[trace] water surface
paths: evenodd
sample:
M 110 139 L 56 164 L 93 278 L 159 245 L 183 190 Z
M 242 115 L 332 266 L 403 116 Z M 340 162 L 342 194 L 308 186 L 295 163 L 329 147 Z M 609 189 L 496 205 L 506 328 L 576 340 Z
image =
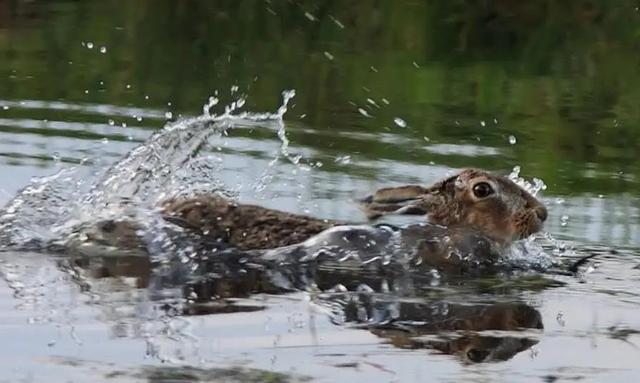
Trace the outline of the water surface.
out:
M 544 328 L 504 334 L 483 331 L 471 341 L 492 345 L 487 338 L 532 340 L 524 350 L 490 363 L 473 363 L 458 354 L 443 352 L 434 334 L 418 334 L 407 340 L 336 323 L 328 300 L 314 291 L 284 295 L 256 294 L 207 308 L 210 314 L 176 313 L 151 298 L 139 280 L 149 266 L 134 260 L 100 260 L 101 266 L 76 264 L 53 254 L 0 252 L 1 358 L 11 367 L 0 372 L 0 380 L 48 381 L 154 381 L 203 379 L 356 381 L 493 380 L 551 381 L 555 379 L 626 380 L 638 377 L 640 280 L 638 125 L 640 69 L 637 53 L 640 16 L 637 2 L 572 1 L 561 4 L 532 4 L 398 1 L 386 2 L 160 1 L 11 1 L 0 4 L 0 204 L 5 204 L 33 179 L 74 168 L 70 175 L 56 180 L 60 194 L 50 194 L 44 217 L 74 216 L 82 201 L 73 194 L 83 192 L 111 166 L 169 122 L 203 114 L 202 106 L 213 95 L 220 100 L 210 111 L 219 115 L 236 100 L 246 100 L 241 109 L 252 113 L 275 112 L 282 102 L 282 90 L 296 89 L 283 120 L 289 144 L 285 153 L 274 122 L 246 120 L 226 136 L 209 138 L 180 176 L 196 188 L 223 187 L 241 200 L 289 211 L 343 220 L 363 219 L 353 200 L 384 184 L 429 183 L 461 167 L 476 166 L 507 174 L 520 165 L 522 177 L 543 179 L 547 187 L 540 195 L 551 211 L 545 229 L 556 240 L 544 250 L 551 257 L 598 254 L 577 276 L 538 273 L 417 286 L 375 299 L 409 305 L 423 320 L 444 307 L 521 304 L 538 312 Z M 30 236 L 46 235 L 51 227 L 44 220 Z

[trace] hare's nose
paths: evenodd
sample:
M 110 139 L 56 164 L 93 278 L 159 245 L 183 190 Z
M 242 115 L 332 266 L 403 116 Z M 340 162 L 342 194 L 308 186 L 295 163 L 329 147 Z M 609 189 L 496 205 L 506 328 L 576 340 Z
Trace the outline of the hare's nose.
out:
M 547 210 L 544 206 L 540 206 L 535 208 L 535 212 L 540 221 L 543 222 L 547 219 L 548 215 Z

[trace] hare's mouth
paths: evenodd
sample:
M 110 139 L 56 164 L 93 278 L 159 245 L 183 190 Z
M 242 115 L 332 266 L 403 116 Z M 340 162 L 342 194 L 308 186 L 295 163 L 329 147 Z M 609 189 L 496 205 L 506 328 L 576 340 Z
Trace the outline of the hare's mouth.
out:
M 546 210 L 545 212 L 544 219 L 539 215 L 535 213 L 531 215 L 529 221 L 528 219 L 527 226 L 521 232 L 520 239 L 524 239 L 529 237 L 532 235 L 542 231 L 543 227 L 544 220 L 546 219 Z

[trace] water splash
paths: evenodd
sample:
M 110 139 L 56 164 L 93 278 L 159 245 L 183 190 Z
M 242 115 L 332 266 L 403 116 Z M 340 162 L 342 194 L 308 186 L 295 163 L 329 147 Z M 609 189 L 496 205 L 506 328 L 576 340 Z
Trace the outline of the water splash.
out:
M 520 176 L 521 168 L 520 166 L 514 166 L 513 170 L 508 176 L 508 178 L 521 187 L 530 193 L 531 195 L 536 196 L 540 191 L 544 191 L 547 187 L 543 180 L 537 178 L 533 178 L 532 181 L 528 181 Z
M 246 104 L 243 97 L 227 106 L 221 115 L 210 114 L 210 109 L 218 102 L 213 97 L 203 108 L 203 115 L 167 124 L 163 129 L 153 135 L 142 145 L 129 152 L 123 159 L 105 170 L 98 168 L 103 163 L 97 157 L 94 167 L 88 168 L 82 165 L 66 168 L 51 176 L 35 179 L 8 203 L 0 212 L 0 247 L 34 247 L 61 237 L 79 223 L 126 216 L 143 223 L 156 221 L 158 202 L 170 196 L 201 191 L 215 191 L 222 186 L 215 177 L 221 165 L 219 159 L 195 157 L 211 136 L 223 136 L 230 129 L 258 126 L 273 130 L 273 122 L 278 136 L 282 143 L 280 153 L 291 160 L 288 150 L 289 142 L 287 138 L 283 119 L 291 99 L 295 96 L 295 91 L 283 91 L 283 102 L 275 113 L 256 113 L 239 110 Z M 91 174 L 100 174 L 97 178 Z

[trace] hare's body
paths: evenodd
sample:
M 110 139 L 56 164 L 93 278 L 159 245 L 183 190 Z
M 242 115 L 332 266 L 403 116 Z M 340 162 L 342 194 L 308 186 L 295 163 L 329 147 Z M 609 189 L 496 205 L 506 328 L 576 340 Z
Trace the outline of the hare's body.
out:
M 238 204 L 218 195 L 208 195 L 167 200 L 161 209 L 165 220 L 179 232 L 175 237 L 193 247 L 205 249 L 221 248 L 245 251 L 261 257 L 303 260 L 312 260 L 328 252 L 335 258 L 355 258 L 364 261 L 395 254 L 432 267 L 444 268 L 466 264 L 480 264 L 493 261 L 500 247 L 516 239 L 523 238 L 540 230 L 547 214 L 544 206 L 528 193 L 508 179 L 471 168 L 428 187 L 408 186 L 381 189 L 361 202 L 369 219 L 388 214 L 422 214 L 428 217 L 429 222 L 398 228 L 385 225 L 355 225 L 288 213 L 253 205 Z M 144 240 L 137 225 L 124 220 L 102 222 L 88 236 L 85 232 L 80 236 L 107 246 L 150 251 L 148 240 Z

